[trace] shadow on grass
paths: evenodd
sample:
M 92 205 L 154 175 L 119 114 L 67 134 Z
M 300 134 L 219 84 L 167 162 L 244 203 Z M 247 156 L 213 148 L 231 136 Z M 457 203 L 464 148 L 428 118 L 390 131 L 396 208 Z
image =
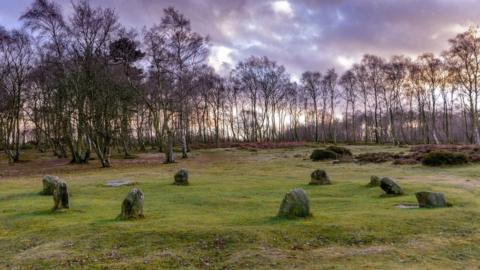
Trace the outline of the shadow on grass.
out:
M 86 213 L 86 211 L 78 209 L 64 209 L 54 210 L 50 208 L 51 209 L 34 210 L 36 211 L 23 212 L 15 214 L 14 216 L 18 218 L 33 217 L 44 217 L 49 216 L 64 215 L 78 213 Z
M 105 219 L 101 219 L 94 222 L 91 224 L 98 225 L 103 225 L 120 224 L 125 223 L 127 224 L 137 222 L 141 222 L 147 219 L 145 218 L 147 217 L 143 216 L 138 218 L 122 219 L 119 214 L 116 216 L 111 218 Z
M 395 194 L 390 194 L 384 193 L 380 195 L 379 198 L 396 198 L 401 197 L 407 195 L 409 194 L 404 194 L 406 193 L 397 195 Z
M 21 199 L 30 197 L 43 196 L 41 193 L 37 192 L 27 192 L 29 193 L 11 194 L 4 196 L 0 196 L 0 201 L 5 201 L 17 199 Z
M 43 216 L 58 215 L 63 214 L 67 211 L 52 211 L 52 209 L 46 209 L 44 210 L 37 210 L 28 212 L 18 213 L 14 216 L 19 217 L 38 217 Z
M 314 218 L 314 216 L 312 214 L 307 217 L 281 217 L 277 216 L 269 217 L 265 219 L 265 222 L 262 222 L 263 224 L 270 225 L 280 224 L 295 223 L 303 222 Z

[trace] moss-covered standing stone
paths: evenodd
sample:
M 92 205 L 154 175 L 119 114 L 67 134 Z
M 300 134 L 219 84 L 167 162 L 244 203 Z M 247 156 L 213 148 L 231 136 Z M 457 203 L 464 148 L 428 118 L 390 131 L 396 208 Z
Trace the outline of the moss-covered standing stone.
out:
M 421 191 L 423 192 L 419 192 L 415 193 L 417 200 L 419 204 L 419 207 L 423 208 L 427 208 L 446 207 L 447 203 L 444 194 L 435 192 Z
M 55 187 L 55 186 L 60 179 L 56 176 L 53 176 L 47 175 L 42 178 L 43 188 L 42 192 L 40 193 L 43 195 L 53 195 L 53 194 Z
M 310 209 L 308 196 L 304 190 L 300 188 L 296 188 L 289 191 L 285 196 L 281 204 L 278 214 L 279 217 L 290 217 L 288 218 L 297 217 L 305 217 L 310 216 Z
M 144 195 L 142 191 L 136 188 L 135 188 L 131 190 L 123 201 L 119 218 L 124 220 L 129 219 L 141 218 L 145 216 L 143 215 L 144 199 Z
M 70 208 L 69 207 L 69 195 L 68 188 L 66 183 L 60 180 L 56 183 L 53 193 L 53 195 L 54 205 L 53 210 L 66 209 Z
M 315 171 L 311 173 L 311 180 L 309 184 L 312 185 L 326 185 L 331 184 L 330 178 L 328 176 L 325 170 L 315 170 Z
M 177 185 L 187 185 L 189 184 L 188 177 L 188 171 L 185 169 L 181 169 L 175 174 L 174 179 L 174 184 Z
M 404 194 L 404 192 L 402 188 L 392 179 L 387 177 L 383 177 L 380 182 L 380 186 L 387 194 L 394 195 L 400 195 Z

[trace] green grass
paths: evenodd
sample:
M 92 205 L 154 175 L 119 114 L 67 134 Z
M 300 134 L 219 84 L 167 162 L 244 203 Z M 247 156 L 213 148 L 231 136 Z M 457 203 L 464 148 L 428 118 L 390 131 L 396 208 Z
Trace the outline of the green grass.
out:
M 293 156 L 300 153 L 306 159 L 313 148 L 299 148 L 286 150 L 260 150 L 256 152 L 227 149 L 194 151 L 191 158 L 172 165 L 143 165 L 117 166 L 111 169 L 91 169 L 59 174 L 67 181 L 71 193 L 70 210 L 52 213 L 52 197 L 37 195 L 41 188 L 41 174 L 18 177 L 0 178 L 0 268 L 41 269 L 59 268 L 86 269 L 292 269 L 460 269 L 477 267 L 480 263 L 480 214 L 477 190 L 480 184 L 480 165 L 470 165 L 458 167 L 432 168 L 420 166 L 397 166 L 386 163 L 365 165 L 349 164 L 332 165 L 328 162 L 314 162 Z M 145 195 L 145 219 L 130 221 L 116 221 L 123 199 L 132 187 L 108 188 L 102 186 L 106 181 L 120 178 L 133 179 Z M 309 196 L 313 217 L 305 219 L 280 219 L 275 217 L 284 194 L 294 187 L 304 188 Z M 414 193 L 421 190 L 443 191 L 454 207 L 439 209 L 400 209 L 393 207 L 400 203 L 416 203 Z M 366 188 L 371 175 L 390 176 L 398 180 L 407 194 L 399 197 L 383 197 L 380 188 Z M 329 186 L 308 186 L 310 173 L 316 169 L 325 169 L 334 183 Z M 191 186 L 172 186 L 174 172 L 183 166 L 189 170 Z M 348 146 L 355 154 L 371 151 L 407 151 L 403 148 L 368 146 Z

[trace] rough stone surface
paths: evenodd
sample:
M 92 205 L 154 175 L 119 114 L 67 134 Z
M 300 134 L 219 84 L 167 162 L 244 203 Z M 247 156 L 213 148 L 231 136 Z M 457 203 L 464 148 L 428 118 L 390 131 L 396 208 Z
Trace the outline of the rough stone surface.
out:
M 174 179 L 174 184 L 179 185 L 187 185 L 189 184 L 188 179 L 188 171 L 185 169 L 181 169 L 175 174 Z
M 135 184 L 136 183 L 130 180 L 112 180 L 105 184 L 106 187 L 114 187 L 127 186 L 131 186 Z
M 315 170 L 315 171 L 311 173 L 311 180 L 309 184 L 312 185 L 326 185 L 331 184 L 330 178 L 328 177 L 327 173 L 323 170 Z
M 303 189 L 297 188 L 288 192 L 285 196 L 281 204 L 278 214 L 279 217 L 305 217 L 310 216 L 310 210 L 309 201 L 307 195 Z
M 370 181 L 368 185 L 370 187 L 376 187 L 380 186 L 381 179 L 379 178 L 381 177 L 375 176 L 371 176 Z
M 140 189 L 134 188 L 129 192 L 127 196 L 124 200 L 122 204 L 121 211 L 121 213 L 119 217 L 121 219 L 128 219 L 141 218 L 143 217 L 144 195 Z
M 41 193 L 43 195 L 53 195 L 56 183 L 61 180 L 56 176 L 53 176 L 47 175 L 43 177 L 42 181 L 43 185 L 43 189 Z
M 419 192 L 415 193 L 418 202 L 420 207 L 423 208 L 428 208 L 443 207 L 447 206 L 447 202 L 446 202 L 444 194 L 435 192 L 421 191 L 423 192 Z
M 401 187 L 392 179 L 387 177 L 383 177 L 380 182 L 380 186 L 387 194 L 394 195 L 400 195 L 404 194 L 404 193 Z
M 67 185 L 66 183 L 60 180 L 56 183 L 53 194 L 54 205 L 53 210 L 66 209 L 70 208 L 69 207 L 69 195 Z

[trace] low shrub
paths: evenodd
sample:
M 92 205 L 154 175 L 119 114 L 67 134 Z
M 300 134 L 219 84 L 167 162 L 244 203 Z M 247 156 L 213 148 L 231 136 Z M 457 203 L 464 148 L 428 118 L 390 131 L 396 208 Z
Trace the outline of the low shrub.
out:
M 37 146 L 33 143 L 25 143 L 27 144 L 22 144 L 20 148 L 22 149 L 20 150 L 31 150 L 35 148 Z
M 339 156 L 334 152 L 329 150 L 319 149 L 315 149 L 310 156 L 310 159 L 314 161 L 327 160 L 335 159 Z
M 396 158 L 393 163 L 395 165 L 414 165 L 419 163 L 416 159 L 410 158 L 406 158 L 398 157 L 400 158 Z
M 394 154 L 386 152 L 376 152 L 372 153 L 366 153 L 356 156 L 356 158 L 359 162 L 366 163 L 382 163 L 386 162 L 391 161 L 394 159 Z
M 438 151 L 425 154 L 422 158 L 422 164 L 426 166 L 433 166 L 454 165 L 460 165 L 468 163 L 468 158 L 466 154 L 457 152 Z
M 339 155 L 344 156 L 352 156 L 352 152 L 347 148 L 338 146 L 330 146 L 325 149 L 331 151 Z

